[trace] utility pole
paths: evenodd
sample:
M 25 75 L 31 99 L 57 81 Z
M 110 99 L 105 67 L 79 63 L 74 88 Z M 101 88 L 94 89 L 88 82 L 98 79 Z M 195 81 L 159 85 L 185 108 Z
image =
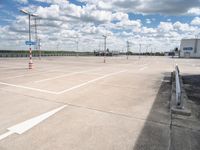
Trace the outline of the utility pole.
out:
M 41 59 L 41 39 L 38 39 L 38 45 L 39 55 L 39 59 Z
M 32 51 L 31 47 L 32 43 L 31 38 L 31 26 L 30 19 L 31 21 L 31 16 L 36 17 L 38 16 L 35 14 L 33 14 L 25 10 L 21 10 L 19 11 L 27 15 L 28 15 L 29 23 L 29 69 L 32 69 L 33 68 L 32 55 Z
M 106 55 L 106 42 L 107 36 L 105 35 L 103 35 L 104 39 L 104 63 L 106 63 L 106 57 L 105 59 Z
M 76 56 L 78 56 L 79 46 L 79 41 L 77 37 L 76 44 L 76 49 L 77 53 Z
M 59 48 L 59 42 L 57 45 L 57 52 Z
M 131 42 L 127 41 L 127 52 L 126 57 L 127 55 L 127 61 L 128 59 L 128 53 L 130 50 L 130 43 Z
M 38 43 L 37 30 L 37 18 L 36 17 L 34 18 L 35 24 L 34 23 L 35 29 L 35 43 L 36 41 L 35 50 L 39 49 L 38 48 Z
M 101 43 L 99 41 L 99 53 L 101 49 Z
M 146 51 L 146 55 L 147 57 L 147 52 L 149 48 L 151 45 L 150 43 L 149 45 L 147 45 Z
M 139 58 L 140 60 L 141 50 L 141 44 L 139 44 Z

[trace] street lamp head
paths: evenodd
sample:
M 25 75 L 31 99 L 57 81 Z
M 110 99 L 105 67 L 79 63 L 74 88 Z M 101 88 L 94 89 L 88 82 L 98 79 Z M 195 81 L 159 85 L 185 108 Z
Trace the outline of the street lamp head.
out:
M 22 9 L 19 11 L 25 14 L 30 15 L 34 17 L 37 17 L 39 15 L 37 14 L 33 14 L 26 10 Z
M 38 14 L 31 14 L 31 16 L 36 17 L 38 17 Z
M 19 11 L 25 14 L 31 14 L 29 12 L 23 9 L 22 9 Z

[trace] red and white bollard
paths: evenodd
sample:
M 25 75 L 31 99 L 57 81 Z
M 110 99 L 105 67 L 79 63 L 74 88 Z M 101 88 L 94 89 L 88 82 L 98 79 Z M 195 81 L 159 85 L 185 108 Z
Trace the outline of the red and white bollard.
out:
M 29 52 L 29 69 L 32 69 L 33 67 L 32 56 L 32 52 L 31 47 L 30 45 Z

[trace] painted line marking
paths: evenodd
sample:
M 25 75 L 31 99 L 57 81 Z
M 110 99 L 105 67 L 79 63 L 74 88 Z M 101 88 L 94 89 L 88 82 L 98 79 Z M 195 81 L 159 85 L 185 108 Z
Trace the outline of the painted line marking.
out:
M 104 78 L 118 74 L 124 72 L 128 71 L 127 70 L 123 70 L 123 71 L 116 72 L 105 75 L 101 77 L 95 78 L 97 79 L 90 80 L 84 83 L 77 85 L 65 90 L 58 92 L 58 94 L 62 94 L 66 92 L 69 92 L 70 91 L 78 88 L 86 85 L 94 82 L 100 80 Z
M 139 65 L 139 67 L 144 67 L 148 65 L 149 64 L 141 64 L 143 65 Z
M 48 71 L 46 72 L 42 72 L 29 74 L 24 74 L 16 76 L 12 76 L 5 78 L 3 78 L 3 80 L 6 79 L 13 79 L 22 77 L 26 76 L 30 76 L 39 74 L 43 74 L 49 72 L 55 72 L 53 71 Z
M 34 88 L 28 87 L 26 86 L 16 85 L 3 82 L 0 82 L 0 84 L 9 86 L 16 87 L 20 88 L 27 89 L 35 91 L 37 91 L 45 93 L 53 94 L 57 94 L 57 92 L 56 92 L 45 90 Z
M 20 123 L 11 127 L 7 128 L 8 132 L 4 133 L 5 134 L 0 135 L 0 140 L 2 140 L 9 136 L 10 135 L 14 134 L 14 133 L 18 134 L 22 134 L 27 131 L 29 130 L 40 123 L 53 115 L 59 111 L 66 107 L 66 105 L 64 105 L 60 107 L 45 113 L 30 119 Z
M 139 71 L 145 70 L 147 67 L 147 66 L 140 68 Z
M 93 70 L 82 71 L 69 73 L 62 75 L 50 78 L 48 78 L 40 80 L 35 81 L 33 82 L 37 83 L 43 82 L 56 79 L 69 76 L 77 74 L 84 73 L 91 71 L 98 70 L 96 69 L 91 69 Z M 100 69 L 99 67 L 98 69 Z
M 10 135 L 14 134 L 13 133 L 12 131 L 9 131 L 1 135 L 0 136 L 0 141 L 9 136 Z
M 62 94 L 66 92 L 69 92 L 70 91 L 86 85 L 90 83 L 93 83 L 94 82 L 110 76 L 111 76 L 124 72 L 128 71 L 127 70 L 123 70 L 123 71 L 116 72 L 105 75 L 101 77 L 99 77 L 95 79 L 90 80 L 86 82 L 72 87 L 59 92 L 55 92 L 47 90 L 46 90 L 35 88 L 28 87 L 19 85 L 11 84 L 3 82 L 0 82 L 0 84 L 14 87 L 26 89 L 30 90 L 37 91 L 50 94 L 54 94 L 57 95 Z
M 40 74 L 39 75 L 51 72 L 62 72 L 58 70 L 47 70 L 45 71 L 44 71 L 36 73 L 28 74 L 24 74 L 16 76 L 12 76 L 5 78 L 4 78 L 1 80 L 7 79 L 11 79 L 18 78 L 26 76 L 31 76 L 36 75 Z M 65 73 L 66 73 L 66 72 L 65 71 Z

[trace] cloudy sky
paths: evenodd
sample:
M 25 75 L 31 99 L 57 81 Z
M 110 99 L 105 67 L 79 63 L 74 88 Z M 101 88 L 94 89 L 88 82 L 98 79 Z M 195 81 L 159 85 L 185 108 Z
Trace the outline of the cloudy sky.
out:
M 194 38 L 200 34 L 200 0 L 120 0 L 0 0 L 0 49 L 11 49 L 16 50 L 23 49 L 25 50 L 29 48 L 24 44 L 28 39 L 28 16 L 20 12 L 20 8 L 38 15 L 37 23 L 38 27 L 38 36 L 41 40 L 41 48 L 45 50 L 76 50 L 76 41 L 79 40 L 79 51 L 92 51 L 96 49 L 103 49 L 103 39 L 102 35 L 107 35 L 107 47 L 111 50 L 126 50 L 126 41 L 131 42 L 131 51 L 136 52 L 139 50 L 139 45 L 142 44 L 142 51 L 168 51 L 179 45 L 182 38 Z M 32 18 L 31 23 L 32 39 L 35 40 L 34 27 L 34 18 Z

